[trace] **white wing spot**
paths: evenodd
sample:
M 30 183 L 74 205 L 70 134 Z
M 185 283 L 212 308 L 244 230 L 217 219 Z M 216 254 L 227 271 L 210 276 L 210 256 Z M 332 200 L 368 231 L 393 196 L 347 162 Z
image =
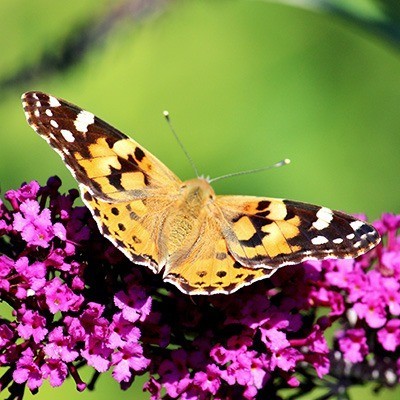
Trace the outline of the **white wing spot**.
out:
M 54 120 L 50 120 L 50 125 L 51 125 L 56 128 L 60 127 L 59 126 L 59 124 Z
M 36 107 L 39 108 L 41 107 L 41 103 L 38 99 L 38 101 L 36 101 Z
M 46 109 L 45 114 L 46 112 L 46 115 L 50 117 L 53 116 L 53 112 L 49 109 Z
M 319 209 L 319 210 L 316 214 L 316 215 L 318 219 L 312 224 L 315 229 L 320 230 L 327 228 L 330 224 L 333 218 L 333 211 L 325 207 L 323 207 Z
M 35 109 L 34 112 L 35 117 L 39 117 L 40 115 L 40 113 L 38 109 Z
M 75 141 L 75 137 L 73 135 L 71 131 L 63 129 L 62 128 L 60 132 L 66 141 L 71 143 Z
M 358 229 L 364 225 L 365 224 L 361 221 L 358 220 L 351 222 L 350 225 L 353 230 L 353 231 L 357 231 Z
M 311 239 L 312 244 L 317 245 L 319 245 L 324 244 L 328 242 L 328 239 L 326 237 L 322 236 L 318 236 L 316 237 Z
M 362 243 L 363 242 L 359 241 L 357 242 L 352 245 L 356 248 L 360 247 Z
M 350 240 L 354 239 L 355 236 L 352 232 L 351 234 L 349 234 L 345 237 Z
M 49 96 L 49 105 L 52 107 L 57 107 L 61 106 L 61 103 L 53 96 Z
M 78 115 L 75 121 L 74 120 L 74 124 L 77 130 L 84 133 L 88 131 L 88 126 L 94 123 L 94 120 L 95 116 L 91 113 L 87 111 L 82 110 Z
M 333 243 L 337 244 L 341 244 L 343 241 L 343 239 L 341 238 L 337 238 L 332 240 L 333 242 Z

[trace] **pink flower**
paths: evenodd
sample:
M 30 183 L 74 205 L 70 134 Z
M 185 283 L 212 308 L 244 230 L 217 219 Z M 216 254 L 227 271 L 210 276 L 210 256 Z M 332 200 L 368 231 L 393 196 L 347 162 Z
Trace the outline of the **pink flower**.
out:
M 42 373 L 37 365 L 34 360 L 34 352 L 29 348 L 22 352 L 22 356 L 17 362 L 15 371 L 13 373 L 13 378 L 17 383 L 21 384 L 26 382 L 29 389 L 34 390 L 42 385 L 43 378 Z
M 132 371 L 142 371 L 149 365 L 150 361 L 143 356 L 143 350 L 141 345 L 137 343 L 129 343 L 124 346 L 118 351 L 112 355 L 112 364 L 114 368 L 112 375 L 115 379 L 119 382 L 125 381 L 126 382 L 130 380 L 132 375 Z
M 49 209 L 44 209 L 40 212 L 40 207 L 38 202 L 34 200 L 27 200 L 20 205 L 20 212 L 16 213 L 14 217 L 14 222 L 13 226 L 16 231 L 21 232 L 21 235 L 24 240 L 31 245 L 36 246 L 45 247 L 45 248 L 49 246 L 49 242 L 54 236 L 58 236 L 61 239 L 65 239 L 65 229 L 61 224 L 57 223 L 53 225 L 51 221 Z
M 202 391 L 215 395 L 220 387 L 221 383 L 221 377 L 220 379 L 221 372 L 219 368 L 213 364 L 209 364 L 211 365 L 207 365 L 206 372 L 200 371 L 195 374 L 193 379 L 193 383 L 201 388 Z
M 284 371 L 288 371 L 293 370 L 298 362 L 304 359 L 304 357 L 298 349 L 290 347 L 279 350 L 278 352 L 272 354 L 267 364 L 269 368 L 273 371 L 277 367 Z
M 56 277 L 49 282 L 44 289 L 47 304 L 51 313 L 55 314 L 60 311 L 67 311 L 69 310 L 74 311 L 78 310 L 83 300 L 82 296 L 77 295 L 65 284 L 60 279 Z
M 49 380 L 51 386 L 56 387 L 61 386 L 65 380 L 68 374 L 68 369 L 65 363 L 60 360 L 47 359 L 45 363 L 41 368 L 42 373 L 44 378 Z
M 393 278 L 383 278 L 382 281 L 382 294 L 385 301 L 389 308 L 390 313 L 395 316 L 400 316 L 400 282 Z
M 350 329 L 341 334 L 339 340 L 339 345 L 340 349 L 344 355 L 344 358 L 349 361 L 354 363 L 361 362 L 368 353 L 367 339 L 366 338 L 365 331 L 362 329 Z
M 379 341 L 382 345 L 385 350 L 390 351 L 395 351 L 400 344 L 400 319 L 393 319 L 388 321 L 386 325 L 378 331 L 377 336 Z
M 21 321 L 17 328 L 19 335 L 24 339 L 28 339 L 32 337 L 34 342 L 38 343 L 42 341 L 45 337 L 48 331 L 46 327 L 46 319 L 39 314 L 39 312 L 35 311 L 21 309 L 20 312 L 21 317 Z
M 359 318 L 364 319 L 368 325 L 372 328 L 378 328 L 383 326 L 386 322 L 386 314 L 384 308 L 384 304 L 382 304 L 382 299 L 371 292 L 370 294 L 364 296 L 363 302 L 359 302 L 354 304 L 353 308 L 357 314 Z
M 117 307 L 122 310 L 122 314 L 125 319 L 131 322 L 134 322 L 138 320 L 142 321 L 149 315 L 151 308 L 151 297 L 147 296 L 141 288 L 137 287 L 132 287 L 127 294 L 125 292 L 121 291 L 116 294 L 114 298 L 114 302 Z
M 47 356 L 52 359 L 57 360 L 61 360 L 67 363 L 74 361 L 79 355 L 78 351 L 74 349 L 77 343 L 73 341 L 71 336 L 66 336 L 63 334 L 63 330 L 61 326 L 57 327 L 48 335 L 49 343 L 44 346 L 44 350 Z
M 80 354 L 87 362 L 91 366 L 99 372 L 104 372 L 108 370 L 111 364 L 110 357 L 113 351 L 107 347 L 104 341 L 92 336 L 88 336 L 85 342 L 84 350 L 81 351 Z
M 114 349 L 118 347 L 122 347 L 129 343 L 134 343 L 138 342 L 140 336 L 140 332 L 139 328 L 135 326 L 132 322 L 125 320 L 121 313 L 118 313 L 113 316 L 113 320 L 109 327 L 110 334 L 108 340 L 109 344 L 108 345 L 109 347 Z

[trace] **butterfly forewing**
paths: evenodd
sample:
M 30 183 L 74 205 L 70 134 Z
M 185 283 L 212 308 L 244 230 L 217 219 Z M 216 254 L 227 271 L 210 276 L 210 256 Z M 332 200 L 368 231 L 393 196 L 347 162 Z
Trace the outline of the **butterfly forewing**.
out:
M 91 211 L 102 233 L 133 262 L 147 266 L 154 272 L 162 272 L 165 281 L 172 283 L 186 294 L 228 294 L 261 279 L 269 277 L 280 267 L 312 259 L 357 257 L 375 246 L 380 240 L 378 233 L 372 226 L 343 213 L 326 208 L 287 200 L 241 196 L 216 196 L 208 182 L 201 178 L 182 183 L 163 163 L 136 142 L 89 112 L 58 98 L 39 92 L 28 92 L 21 97 L 28 122 L 59 154 L 78 182 L 85 203 Z
M 171 191 L 179 186 L 180 181 L 171 171 L 149 152 L 133 140 L 89 112 L 81 109 L 61 99 L 39 92 L 27 92 L 22 97 L 24 108 L 28 122 L 60 155 L 78 182 L 82 184 L 95 196 L 107 201 L 126 201 L 144 196 L 143 191 L 168 186 Z
M 218 196 L 217 201 L 226 222 L 224 229 L 224 234 L 230 251 L 237 260 L 245 265 L 264 268 L 275 269 L 286 265 L 299 263 L 306 260 L 333 258 L 354 258 L 366 252 L 380 242 L 380 237 L 376 230 L 369 224 L 344 213 L 326 208 L 310 204 L 281 199 L 252 197 L 248 196 Z

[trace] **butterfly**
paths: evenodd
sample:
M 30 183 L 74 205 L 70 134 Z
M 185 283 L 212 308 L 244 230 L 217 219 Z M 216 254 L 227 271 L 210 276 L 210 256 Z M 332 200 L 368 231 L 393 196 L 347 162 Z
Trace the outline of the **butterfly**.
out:
M 27 92 L 21 98 L 28 123 L 61 157 L 79 184 L 82 199 L 91 212 L 102 234 L 134 263 L 147 266 L 155 273 L 162 273 L 163 279 L 187 294 L 196 295 L 228 294 L 259 280 L 267 278 L 283 266 L 292 265 L 308 260 L 321 260 L 329 258 L 354 258 L 367 252 L 379 243 L 380 237 L 374 227 L 345 213 L 314 205 L 290 200 L 264 197 L 216 195 L 207 179 L 200 177 L 183 182 L 168 168 L 146 149 L 93 114 L 63 100 L 41 92 Z

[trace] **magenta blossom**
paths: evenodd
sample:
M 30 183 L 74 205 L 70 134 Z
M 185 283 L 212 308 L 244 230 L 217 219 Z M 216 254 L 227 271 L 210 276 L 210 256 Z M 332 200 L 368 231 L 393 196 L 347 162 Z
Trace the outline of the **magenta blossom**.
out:
M 9 400 L 22 399 L 25 387 L 35 394 L 46 380 L 54 387 L 61 386 L 69 376 L 75 381 L 77 390 L 93 389 L 100 375 L 110 370 L 117 385 L 126 390 L 139 375 L 146 374 L 147 381 L 144 387 L 152 400 L 189 399 L 214 400 L 299 398 L 317 386 L 325 390 L 324 398 L 337 398 L 350 384 L 376 381 L 381 387 L 397 385 L 400 375 L 400 255 L 400 216 L 385 214 L 375 225 L 383 237 L 383 244 L 356 260 L 339 260 L 311 261 L 281 269 L 270 279 L 260 281 L 231 295 L 199 296 L 192 298 L 183 294 L 144 267 L 132 264 L 100 233 L 87 208 L 73 205 L 79 194 L 74 189 L 64 195 L 59 192 L 61 181 L 52 177 L 44 188 L 33 182 L 5 194 L 6 203 L 0 202 L 0 295 L 10 312 L 0 318 L 0 364 L 5 372 L 0 379 L 0 390 L 10 388 Z M 93 369 L 93 378 L 85 383 L 80 376 L 80 369 L 85 364 Z M 326 330 L 338 327 L 331 340 L 326 340 Z

